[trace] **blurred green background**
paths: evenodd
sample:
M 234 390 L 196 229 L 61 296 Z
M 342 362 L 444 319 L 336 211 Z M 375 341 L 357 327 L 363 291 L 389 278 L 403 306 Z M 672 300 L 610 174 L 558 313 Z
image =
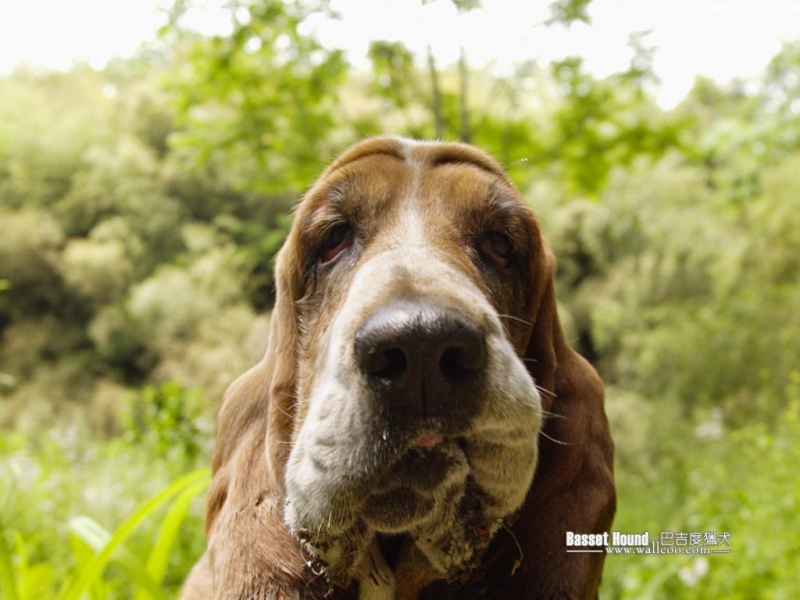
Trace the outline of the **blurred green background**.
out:
M 541 221 L 559 259 L 558 286 L 562 317 L 574 346 L 598 367 L 607 385 L 607 408 L 617 444 L 618 514 L 613 528 L 626 533 L 729 532 L 730 554 L 607 557 L 601 598 L 796 598 L 800 593 L 800 360 L 800 43 L 786 43 L 757 79 L 719 84 L 701 77 L 678 107 L 665 112 L 653 101 L 653 50 L 644 34 L 632 36 L 630 68 L 602 79 L 592 75 L 578 57 L 541 65 L 532 59 L 503 74 L 470 64 L 466 54 L 455 64 L 445 66 L 394 41 L 373 41 L 367 67 L 348 64 L 345 53 L 324 47 L 301 25 L 325 4 L 257 0 L 231 3 L 232 29 L 227 35 L 202 36 L 181 24 L 190 2 L 177 1 L 159 38 L 132 58 L 114 60 L 101 70 L 78 64 L 65 73 L 22 67 L 0 78 L 0 598 L 170 598 L 203 548 L 202 498 L 219 400 L 226 385 L 262 355 L 273 294 L 273 258 L 289 226 L 288 210 L 327 162 L 350 143 L 377 133 L 472 141 L 500 159 Z M 562 0 L 551 5 L 548 28 L 589 21 L 587 0 Z M 480 3 L 453 0 L 463 13 Z

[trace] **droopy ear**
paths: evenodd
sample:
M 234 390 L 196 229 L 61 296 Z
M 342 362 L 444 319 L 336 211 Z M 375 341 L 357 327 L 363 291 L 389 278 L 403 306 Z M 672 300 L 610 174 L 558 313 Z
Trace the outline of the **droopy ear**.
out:
M 282 495 L 284 465 L 289 454 L 296 378 L 295 373 L 298 339 L 298 320 L 295 308 L 296 291 L 293 276 L 296 264 L 291 233 L 276 259 L 276 302 L 271 315 L 267 349 L 261 361 L 233 382 L 226 392 L 218 418 L 217 442 L 213 459 L 213 470 L 215 474 L 230 466 L 248 435 L 249 431 L 258 430 L 257 441 L 264 453 L 267 480 L 262 485 L 269 484 L 271 493 Z M 218 506 L 209 502 L 207 518 L 207 529 L 213 520 Z
M 294 405 L 295 371 L 299 333 L 295 306 L 298 276 L 293 230 L 279 255 L 276 272 L 277 301 L 272 314 L 267 351 L 262 361 L 239 378 L 227 390 L 219 416 L 219 427 L 213 465 L 214 477 L 208 494 L 206 523 L 209 567 L 213 574 L 216 598 L 291 598 L 297 589 L 312 589 L 321 582 L 309 583 L 303 568 L 304 562 L 298 546 L 283 523 L 283 473 L 290 446 Z
M 524 556 L 521 567 L 514 577 L 507 579 L 510 587 L 497 597 L 553 598 L 595 598 L 601 575 L 604 554 L 598 553 L 566 553 L 566 532 L 597 533 L 609 530 L 615 512 L 616 500 L 613 478 L 613 445 L 603 405 L 603 385 L 594 368 L 567 344 L 559 321 L 553 277 L 556 262 L 543 239 L 540 251 L 532 267 L 533 289 L 530 305 L 533 317 L 533 327 L 525 355 L 527 366 L 541 392 L 546 423 L 539 439 L 539 462 L 533 483 L 519 518 L 512 528 L 521 544 Z
M 298 242 L 296 228 L 293 228 L 276 261 L 276 303 L 271 317 L 270 338 L 265 359 L 271 371 L 267 442 L 267 461 L 270 471 L 270 480 L 274 490 L 282 497 L 284 492 L 284 474 L 291 447 L 295 414 L 300 321 L 295 307 L 302 294 L 299 261 L 296 251 Z
M 556 337 L 562 335 L 557 313 L 557 306 L 553 281 L 555 268 L 555 259 L 546 241 L 539 237 L 539 247 L 534 253 L 534 260 L 530 270 L 531 290 L 527 311 L 532 317 L 533 328 L 525 352 L 526 365 L 542 395 L 543 409 L 548 412 L 554 399 L 558 341 Z

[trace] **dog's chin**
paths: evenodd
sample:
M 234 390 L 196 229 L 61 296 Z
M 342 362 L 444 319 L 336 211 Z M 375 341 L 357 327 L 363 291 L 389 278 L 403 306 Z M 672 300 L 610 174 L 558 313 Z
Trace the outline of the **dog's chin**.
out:
M 458 505 L 466 489 L 469 467 L 465 454 L 454 439 L 446 439 L 434 444 L 417 445 L 408 450 L 374 486 L 363 507 L 362 519 L 374 531 L 386 534 L 411 533 L 434 523 L 441 518 L 444 511 Z
M 457 525 L 463 510 L 463 500 L 470 486 L 469 467 L 466 457 L 456 439 L 425 435 L 420 438 L 421 443 L 413 445 L 374 482 L 362 498 L 350 524 L 333 530 L 322 523 L 310 528 L 291 528 L 314 562 L 326 571 L 331 580 L 347 581 L 351 572 L 358 564 L 372 540 L 377 541 L 382 551 L 392 555 L 399 546 L 434 544 L 439 545 L 449 536 L 449 529 Z M 395 558 L 387 557 L 390 565 Z

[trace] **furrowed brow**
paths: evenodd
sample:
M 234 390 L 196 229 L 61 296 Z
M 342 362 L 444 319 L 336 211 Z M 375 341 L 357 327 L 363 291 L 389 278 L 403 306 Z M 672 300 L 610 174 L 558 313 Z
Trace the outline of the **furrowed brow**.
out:
M 486 155 L 482 153 L 474 151 L 471 148 L 460 145 L 445 146 L 440 149 L 427 160 L 431 168 L 435 168 L 447 165 L 464 165 L 476 167 L 498 178 L 507 184 L 511 184 L 506 174 L 499 165 Z

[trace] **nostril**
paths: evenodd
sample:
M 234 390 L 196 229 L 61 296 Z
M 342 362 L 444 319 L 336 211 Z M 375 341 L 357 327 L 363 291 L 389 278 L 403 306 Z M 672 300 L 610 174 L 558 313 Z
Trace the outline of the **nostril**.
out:
M 486 337 L 479 324 L 456 309 L 420 302 L 397 302 L 381 308 L 368 318 L 355 332 L 353 343 L 353 357 L 366 385 L 370 387 L 377 401 L 393 408 L 404 408 L 420 416 L 444 415 L 454 410 L 463 417 L 476 407 L 481 395 L 475 391 L 482 389 L 487 359 Z M 474 400 L 464 399 L 465 394 Z
M 462 362 L 461 357 L 462 351 L 457 348 L 447 348 L 441 356 L 439 367 L 442 374 L 449 379 L 454 379 L 463 373 L 463 369 L 459 366 Z
M 473 346 L 452 346 L 445 349 L 440 358 L 439 365 L 440 372 L 448 379 L 455 380 L 481 370 L 484 364 L 484 350 L 482 344 L 477 344 Z
M 408 364 L 405 353 L 399 348 L 392 348 L 381 353 L 381 359 L 379 363 L 376 363 L 375 367 L 370 374 L 381 379 L 395 380 L 399 378 L 406 372 Z
M 366 375 L 372 378 L 388 380 L 392 381 L 400 378 L 408 369 L 408 359 L 403 349 L 398 346 L 384 344 L 372 331 L 365 334 L 356 336 L 355 357 L 360 370 Z

